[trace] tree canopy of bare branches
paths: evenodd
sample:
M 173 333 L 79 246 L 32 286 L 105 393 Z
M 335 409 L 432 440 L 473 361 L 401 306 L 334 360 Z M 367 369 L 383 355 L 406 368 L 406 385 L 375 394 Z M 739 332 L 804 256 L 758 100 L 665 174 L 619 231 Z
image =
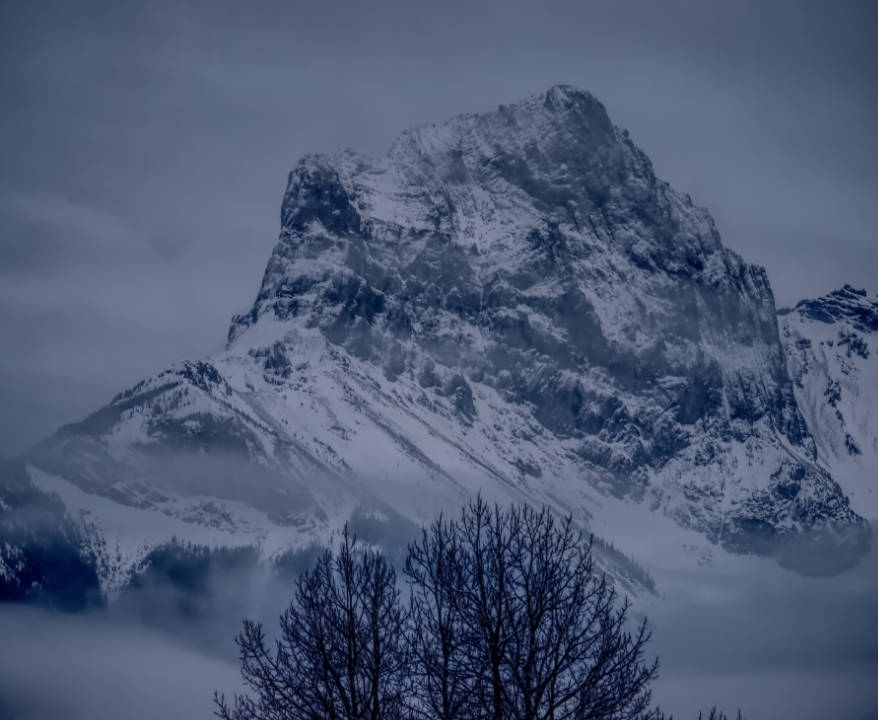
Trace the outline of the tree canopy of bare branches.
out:
M 644 621 L 630 633 L 627 627 L 628 602 L 619 600 L 605 576 L 596 569 L 589 542 L 575 528 L 571 518 L 558 521 L 547 508 L 540 511 L 524 505 L 502 509 L 478 498 L 465 507 L 457 520 L 438 519 L 410 548 L 405 574 L 412 587 L 412 636 L 421 714 L 437 720 L 483 719 L 488 720 L 630 720 L 649 717 L 650 682 L 657 674 L 657 664 L 644 662 L 644 647 L 650 636 Z
M 393 566 L 377 550 L 360 548 L 345 528 L 338 551 L 323 553 L 312 570 L 299 577 L 292 602 L 281 617 L 279 639 L 269 643 L 261 624 L 248 620 L 237 638 L 246 693 L 230 699 L 215 694 L 216 715 L 223 720 L 671 720 L 651 704 L 650 682 L 657 676 L 658 664 L 643 657 L 650 635 L 645 620 L 631 627 L 628 600 L 619 598 L 611 583 L 595 565 L 591 540 L 583 536 L 570 517 L 559 519 L 546 508 L 491 506 L 478 496 L 454 518 L 439 517 L 409 546 L 403 574 L 410 594 L 404 603 Z M 714 708 L 709 719 L 726 720 Z
M 230 702 L 221 696 L 215 697 L 218 716 L 224 720 L 400 720 L 404 715 L 407 662 L 405 639 L 406 614 L 402 608 L 393 567 L 375 550 L 355 551 L 355 542 L 345 529 L 338 555 L 327 550 L 319 559 L 314 569 L 298 578 L 294 599 L 280 619 L 280 636 L 271 648 L 261 624 L 246 620 L 238 641 L 244 683 L 254 694 L 236 695 Z

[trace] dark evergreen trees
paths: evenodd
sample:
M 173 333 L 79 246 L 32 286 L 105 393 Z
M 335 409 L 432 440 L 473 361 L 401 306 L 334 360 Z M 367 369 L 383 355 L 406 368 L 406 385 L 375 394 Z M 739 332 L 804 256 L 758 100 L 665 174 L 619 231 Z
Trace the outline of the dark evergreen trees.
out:
M 94 555 L 87 550 L 82 527 L 67 514 L 63 503 L 57 496 L 45 493 L 32 483 L 22 462 L 0 459 L 0 601 L 28 602 L 68 611 L 82 610 L 102 604 L 101 590 Z

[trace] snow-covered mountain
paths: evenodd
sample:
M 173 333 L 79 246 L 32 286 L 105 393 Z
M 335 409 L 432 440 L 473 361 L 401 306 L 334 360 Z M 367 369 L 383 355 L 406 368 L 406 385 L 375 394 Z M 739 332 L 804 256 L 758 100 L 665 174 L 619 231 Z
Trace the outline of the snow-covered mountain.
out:
M 878 297 L 847 286 L 818 299 L 800 301 L 794 309 L 779 310 L 780 326 L 798 403 L 816 443 L 819 458 L 848 495 L 853 509 L 866 518 L 878 518 L 878 423 L 875 418 L 878 407 Z
M 619 545 L 632 524 L 653 522 L 656 533 L 680 531 L 736 552 L 776 554 L 805 572 L 825 572 L 855 561 L 869 545 L 871 532 L 820 458 L 829 439 L 806 422 L 823 422 L 806 405 L 811 390 L 793 356 L 788 367 L 767 275 L 723 246 L 711 216 L 657 178 L 649 160 L 590 94 L 560 85 L 522 102 L 404 132 L 383 159 L 351 153 L 307 156 L 291 171 L 281 210 L 281 232 L 253 306 L 233 319 L 226 349 L 202 361 L 182 363 L 125 391 L 84 421 L 64 428 L 26 455 L 35 483 L 58 494 L 102 542 L 104 587 L 117 586 L 149 549 L 173 537 L 215 545 L 258 545 L 267 558 L 320 541 L 353 516 L 375 527 L 412 528 L 480 490 L 490 498 L 547 503 Z M 875 453 L 867 418 L 850 412 L 844 426 L 863 453 Z M 802 536 L 816 548 L 832 546 L 833 564 L 784 550 Z M 784 333 L 804 332 L 810 316 L 799 308 L 800 324 Z
M 56 497 L 41 492 L 31 481 L 24 465 L 0 458 L 0 600 L 36 602 L 71 610 L 82 609 L 100 600 L 100 582 L 93 553 L 86 551 L 92 544 L 77 521 L 70 517 L 64 504 Z

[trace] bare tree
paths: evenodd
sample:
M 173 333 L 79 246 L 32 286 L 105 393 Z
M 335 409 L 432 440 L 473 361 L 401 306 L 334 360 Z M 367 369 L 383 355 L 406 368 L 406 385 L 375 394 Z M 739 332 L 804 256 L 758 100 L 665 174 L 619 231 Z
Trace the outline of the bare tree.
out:
M 507 674 L 506 649 L 516 618 L 510 614 L 511 608 L 507 600 L 507 583 L 511 577 L 508 566 L 510 538 L 508 513 L 501 512 L 497 506 L 492 510 L 480 496 L 463 509 L 456 527 L 467 558 L 462 570 L 463 580 L 458 592 L 460 606 L 471 632 L 465 669 L 475 677 L 476 697 L 483 718 L 494 720 L 504 720 L 507 716 Z
M 324 552 L 313 569 L 299 577 L 292 602 L 281 618 L 279 639 L 269 644 L 261 624 L 246 620 L 238 639 L 244 682 L 249 692 L 230 699 L 215 694 L 216 715 L 223 720 L 564 720 L 669 720 L 659 709 L 650 709 L 650 682 L 657 676 L 657 662 L 646 663 L 643 650 L 650 636 L 645 621 L 628 628 L 629 601 L 619 599 L 613 587 L 595 565 L 590 542 L 575 527 L 571 518 L 559 520 L 547 509 L 490 506 L 479 496 L 454 519 L 438 518 L 409 549 L 404 571 L 411 590 L 408 610 L 402 607 L 394 570 L 382 554 L 371 550 L 360 551 L 346 529 L 338 553 Z M 727 720 L 715 708 L 707 720 Z
M 372 550 L 358 551 L 346 528 L 338 554 L 326 551 L 313 570 L 298 578 L 294 599 L 280 619 L 281 634 L 272 647 L 267 641 L 261 624 L 246 620 L 238 639 L 244 683 L 253 694 L 236 695 L 229 703 L 224 696 L 215 695 L 216 715 L 224 720 L 398 720 L 404 716 L 407 670 L 407 653 L 405 639 L 406 612 L 401 607 L 394 569 L 381 554 Z
M 698 720 L 732 720 L 732 718 L 723 712 L 718 710 L 716 706 L 714 706 L 706 717 L 703 713 L 699 711 Z M 667 716 L 659 710 L 654 710 L 651 716 L 647 716 L 652 720 L 674 720 L 673 716 Z M 735 718 L 735 720 L 745 720 L 740 709 L 739 709 Z
M 441 720 L 469 720 L 476 716 L 474 675 L 464 672 L 470 645 L 470 631 L 459 601 L 459 589 L 463 586 L 464 568 L 469 558 L 462 550 L 456 527 L 441 516 L 428 529 L 423 530 L 420 540 L 410 545 L 404 572 L 411 585 L 409 642 L 413 661 L 412 710 L 416 716 Z
M 699 712 L 699 720 L 732 720 L 723 712 L 718 710 L 716 706 L 714 706 L 709 713 L 707 717 L 703 717 L 703 713 Z M 739 709 L 736 716 L 736 720 L 743 720 L 743 717 L 740 709 Z
M 649 683 L 657 675 L 657 663 L 645 664 L 643 654 L 649 634 L 644 621 L 633 633 L 626 630 L 628 602 L 619 602 L 614 589 L 595 567 L 590 545 L 574 527 L 571 518 L 558 522 L 549 511 L 516 506 L 503 510 L 477 498 L 464 509 L 458 521 L 438 521 L 410 551 L 406 574 L 413 587 L 413 619 L 428 629 L 428 642 L 420 642 L 419 671 L 434 691 L 428 710 L 429 717 L 445 720 L 466 716 L 497 720 L 628 720 L 651 717 Z M 437 663 L 427 650 L 432 647 L 448 650 Z M 467 696 L 475 700 L 476 712 L 462 701 Z

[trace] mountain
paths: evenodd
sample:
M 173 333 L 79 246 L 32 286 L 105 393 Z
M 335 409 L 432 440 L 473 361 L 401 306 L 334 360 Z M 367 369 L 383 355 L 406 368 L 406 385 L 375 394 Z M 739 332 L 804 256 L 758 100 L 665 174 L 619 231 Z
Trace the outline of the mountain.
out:
M 786 349 L 788 366 L 798 403 L 815 440 L 819 458 L 848 494 L 853 509 L 867 518 L 878 518 L 878 425 L 875 421 L 875 410 L 878 406 L 878 296 L 868 296 L 866 291 L 847 286 L 818 299 L 800 301 L 794 308 L 779 310 L 781 331 Z
M 100 602 L 101 597 L 99 576 L 94 554 L 88 551 L 91 546 L 78 523 L 67 514 L 64 505 L 58 497 L 42 492 L 31 482 L 24 465 L 0 458 L 0 599 L 31 602 L 64 610 L 79 610 Z
M 478 490 L 493 499 L 546 503 L 614 542 L 625 535 L 633 517 L 667 518 L 657 528 L 681 527 L 733 552 L 769 554 L 805 573 L 833 572 L 857 560 L 869 547 L 871 532 L 819 458 L 778 331 L 773 295 L 765 272 L 724 247 L 710 214 L 657 178 L 650 162 L 593 96 L 561 85 L 488 114 L 470 114 L 404 132 L 383 159 L 350 152 L 305 156 L 290 173 L 281 209 L 281 231 L 252 308 L 233 318 L 226 349 L 204 360 L 182 363 L 128 389 L 82 422 L 63 428 L 25 456 L 36 484 L 60 494 L 69 509 L 108 543 L 102 573 L 105 588 L 118 586 L 148 551 L 173 537 L 210 545 L 256 545 L 267 558 L 320 541 L 352 517 L 373 537 L 402 536 L 443 509 L 452 510 Z M 611 563 L 623 575 L 625 563 L 617 557 Z

